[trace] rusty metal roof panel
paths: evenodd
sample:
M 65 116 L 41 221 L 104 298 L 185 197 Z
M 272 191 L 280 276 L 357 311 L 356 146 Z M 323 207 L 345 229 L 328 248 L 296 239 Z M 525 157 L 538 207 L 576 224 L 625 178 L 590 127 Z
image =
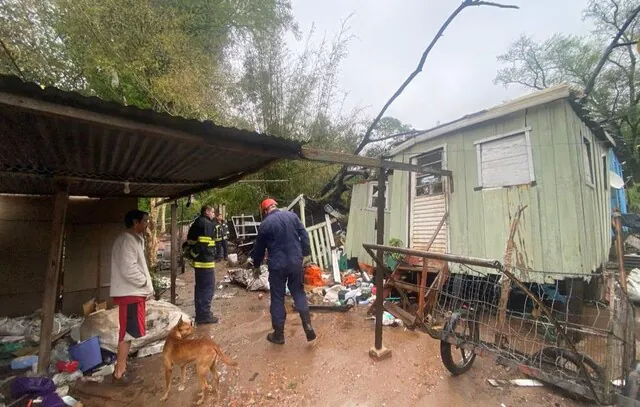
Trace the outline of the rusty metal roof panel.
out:
M 53 191 L 52 178 L 65 177 L 73 182 L 70 188 L 72 194 L 100 197 L 124 195 L 124 181 L 130 182 L 130 196 L 182 196 L 194 190 L 226 185 L 279 159 L 299 158 L 302 144 L 298 142 L 233 128 L 218 126 L 211 122 L 201 122 L 128 106 L 123 106 L 96 98 L 22 82 L 19 78 L 0 75 L 0 193 L 48 194 Z

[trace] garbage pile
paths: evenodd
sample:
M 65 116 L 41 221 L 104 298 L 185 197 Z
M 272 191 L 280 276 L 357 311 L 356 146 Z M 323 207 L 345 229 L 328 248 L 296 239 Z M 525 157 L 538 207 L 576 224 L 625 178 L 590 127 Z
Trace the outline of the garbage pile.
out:
M 17 405 L 38 405 L 55 407 L 70 406 L 82 407 L 82 404 L 69 394 L 77 383 L 85 382 L 102 383 L 106 377 L 113 374 L 116 357 L 119 326 L 117 308 L 107 309 L 106 303 L 97 303 L 93 300 L 84 305 L 85 317 L 72 317 L 61 314 L 55 314 L 51 354 L 48 369 L 43 377 L 37 374 L 40 333 L 40 312 L 17 318 L 0 318 L 0 407 L 4 407 L 15 402 L 22 403 Z M 142 357 L 161 352 L 166 337 L 170 329 L 181 317 L 185 320 L 191 319 L 177 307 L 165 301 L 149 300 L 146 305 L 146 318 L 147 332 L 144 337 L 132 341 L 130 353 Z

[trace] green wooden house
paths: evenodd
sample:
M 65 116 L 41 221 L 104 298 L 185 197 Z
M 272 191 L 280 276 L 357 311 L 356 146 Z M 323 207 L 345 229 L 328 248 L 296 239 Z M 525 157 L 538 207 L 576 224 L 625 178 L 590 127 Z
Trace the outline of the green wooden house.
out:
M 430 175 L 396 172 L 389 177 L 385 239 L 401 239 L 407 247 L 424 249 L 445 213 L 449 215 L 430 250 L 434 251 L 503 260 L 511 220 L 519 206 L 526 205 L 515 240 L 516 249 L 514 259 L 516 265 L 529 271 L 521 276 L 529 282 L 551 281 L 554 276 L 534 271 L 590 274 L 606 263 L 611 243 L 610 224 L 610 195 L 608 153 L 615 144 L 612 138 L 587 116 L 578 104 L 567 85 L 558 85 L 464 117 L 423 132 L 393 148 L 392 157 L 396 161 L 452 170 L 452 180 Z M 375 242 L 375 206 L 378 201 L 373 183 L 365 183 L 354 187 L 348 227 L 346 253 L 371 262 L 361 247 L 362 242 Z

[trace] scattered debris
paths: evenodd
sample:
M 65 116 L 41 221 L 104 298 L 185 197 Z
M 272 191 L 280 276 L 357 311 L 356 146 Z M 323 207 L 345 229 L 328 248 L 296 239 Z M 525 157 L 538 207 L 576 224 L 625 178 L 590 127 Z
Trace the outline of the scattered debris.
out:
M 518 379 L 506 380 L 486 379 L 490 384 L 495 387 L 499 387 L 511 385 L 519 387 L 541 387 L 545 385 L 541 382 L 533 379 Z
M 166 338 L 170 329 L 176 324 L 181 317 L 186 321 L 191 320 L 189 316 L 185 314 L 176 306 L 164 301 L 149 300 L 146 304 L 146 311 L 147 331 L 145 336 L 132 341 L 130 353 L 134 353 L 146 346 Z M 81 338 L 86 339 L 95 336 L 100 337 L 100 347 L 114 353 L 117 352 L 118 336 L 118 307 L 104 311 L 99 311 L 87 317 L 82 324 L 80 330 Z
M 250 291 L 269 291 L 269 283 L 268 278 L 269 274 L 267 265 L 260 265 L 260 274 L 257 276 L 254 275 L 254 271 L 252 269 L 242 268 L 232 268 L 227 271 L 230 282 L 240 285 Z

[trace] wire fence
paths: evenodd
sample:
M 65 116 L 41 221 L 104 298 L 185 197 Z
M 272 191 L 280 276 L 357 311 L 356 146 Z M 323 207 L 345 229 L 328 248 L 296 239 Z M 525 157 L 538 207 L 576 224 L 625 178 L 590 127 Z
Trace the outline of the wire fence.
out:
M 506 283 L 493 271 L 484 273 L 477 268 L 471 271 L 462 267 L 451 274 L 440 292 L 429 320 L 430 328 L 450 336 L 454 339 L 475 346 L 474 353 L 491 353 L 498 359 L 507 361 L 543 380 L 598 401 L 609 399 L 620 390 L 615 383 L 623 382 L 635 357 L 635 344 L 633 308 L 619 285 L 615 284 L 614 301 L 607 305 L 597 300 L 587 301 L 581 286 L 584 280 L 571 275 L 556 279 L 552 284 L 524 283 L 525 290 L 507 279 Z M 458 316 L 458 322 L 454 329 L 446 324 L 454 314 Z M 508 297 L 506 307 L 501 307 L 500 299 L 506 293 Z M 557 277 L 562 273 L 553 273 Z
M 398 283 L 389 283 L 405 298 L 412 293 L 421 292 L 427 299 L 422 310 L 405 301 L 404 310 L 416 315 L 416 327 L 424 329 L 433 337 L 442 341 L 441 351 L 443 363 L 454 374 L 462 374 L 470 367 L 476 355 L 489 356 L 505 366 L 513 367 L 528 375 L 577 395 L 599 403 L 610 403 L 618 396 L 635 360 L 635 320 L 634 309 L 625 292 L 617 282 L 615 270 L 606 270 L 602 273 L 587 276 L 570 273 L 552 272 L 553 279 L 539 279 L 535 282 L 523 282 L 497 261 L 486 267 L 465 265 L 463 257 L 448 255 L 462 260 L 449 260 L 448 265 L 435 279 L 442 278 L 442 282 L 421 287 L 404 280 Z M 605 295 L 595 294 L 588 288 L 586 276 L 592 280 L 595 276 Z M 385 252 L 391 253 L 399 249 L 389 248 Z

